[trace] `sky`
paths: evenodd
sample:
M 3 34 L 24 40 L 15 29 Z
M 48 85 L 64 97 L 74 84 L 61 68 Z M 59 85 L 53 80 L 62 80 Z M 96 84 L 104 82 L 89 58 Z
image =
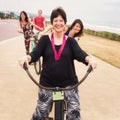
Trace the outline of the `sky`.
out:
M 19 12 L 23 10 L 24 10 L 27 12 L 35 13 L 37 14 L 38 9 L 42 9 L 43 10 L 43 14 L 48 15 L 50 15 L 52 10 L 55 8 L 59 6 L 63 8 L 66 11 L 68 22 L 70 22 L 77 18 L 81 19 L 84 22 L 82 23 L 88 24 L 99 25 L 115 27 L 120 28 L 120 0 L 18 0 L 0 0 L 0 11 L 7 10 L 15 11 Z

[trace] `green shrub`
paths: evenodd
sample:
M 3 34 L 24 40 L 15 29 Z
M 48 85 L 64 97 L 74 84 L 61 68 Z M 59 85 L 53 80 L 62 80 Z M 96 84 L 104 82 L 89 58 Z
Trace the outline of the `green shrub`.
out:
M 89 29 L 84 29 L 84 32 L 87 34 L 101 37 L 106 38 L 112 40 L 120 41 L 120 34 L 113 33 L 105 31 L 96 31 Z

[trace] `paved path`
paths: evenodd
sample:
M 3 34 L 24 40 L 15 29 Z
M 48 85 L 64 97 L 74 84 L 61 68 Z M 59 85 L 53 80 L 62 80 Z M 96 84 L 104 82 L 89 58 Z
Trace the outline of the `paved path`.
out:
M 18 22 L 17 20 L 0 20 L 0 41 L 8 39 L 13 37 L 18 36 L 21 34 L 17 32 L 17 28 Z
M 18 59 L 22 56 L 23 56 L 25 52 L 23 38 L 22 36 L 0 42 L 1 59 L 0 60 L 0 120 L 30 120 L 30 119 L 35 107 L 37 98 L 37 93 L 38 89 L 30 80 L 24 71 L 25 70 L 22 70 L 18 64 Z M 94 59 L 96 59 L 98 63 L 98 67 L 96 71 L 95 72 L 90 74 L 86 81 L 79 87 L 80 93 L 81 108 L 81 112 L 83 120 L 120 120 L 120 92 L 119 94 L 120 88 L 120 69 L 114 67 L 96 58 Z M 78 76 L 82 76 L 85 72 L 87 68 L 83 65 L 77 62 L 76 63 L 76 67 Z M 30 69 L 35 77 L 38 79 L 38 77 L 35 73 L 34 70 L 31 65 Z

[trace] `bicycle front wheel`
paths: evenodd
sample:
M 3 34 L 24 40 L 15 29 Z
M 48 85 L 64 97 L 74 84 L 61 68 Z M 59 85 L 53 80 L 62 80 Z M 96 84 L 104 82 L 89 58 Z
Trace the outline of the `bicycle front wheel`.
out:
M 40 59 L 36 62 L 34 62 L 34 64 L 35 72 L 39 75 L 41 71 L 41 60 Z
M 58 100 L 60 101 L 55 101 L 55 120 L 64 120 L 64 117 L 65 113 L 64 115 L 65 111 L 65 102 L 62 100 Z

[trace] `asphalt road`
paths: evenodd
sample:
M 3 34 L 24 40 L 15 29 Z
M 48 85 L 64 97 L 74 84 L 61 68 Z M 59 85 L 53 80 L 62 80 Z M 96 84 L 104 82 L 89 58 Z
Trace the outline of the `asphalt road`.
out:
M 14 38 L 8 39 L 5 41 L 1 41 L 0 44 L 0 52 L 1 57 L 0 62 L 0 120 L 30 120 L 31 116 L 34 111 L 36 105 L 38 89 L 36 85 L 34 85 L 25 72 L 18 64 L 18 60 L 21 56 L 25 55 L 24 40 L 23 36 L 15 37 L 14 35 Z M 89 75 L 87 79 L 81 85 L 79 88 L 80 98 L 81 108 L 81 112 L 82 120 L 120 120 L 120 69 L 117 68 L 99 59 L 94 57 L 97 61 L 98 65 L 97 69 Z M 88 68 L 84 65 L 75 61 L 77 75 L 78 75 L 79 79 L 83 76 L 87 69 Z M 30 70 L 35 78 L 37 79 L 39 78 L 35 73 L 33 66 L 29 66 Z M 8 30 L 4 29 L 4 33 Z M 84 40 L 84 35 L 83 38 Z
M 0 41 L 12 38 L 18 36 L 22 35 L 21 34 L 17 32 L 17 28 L 18 22 L 17 20 L 0 20 Z

